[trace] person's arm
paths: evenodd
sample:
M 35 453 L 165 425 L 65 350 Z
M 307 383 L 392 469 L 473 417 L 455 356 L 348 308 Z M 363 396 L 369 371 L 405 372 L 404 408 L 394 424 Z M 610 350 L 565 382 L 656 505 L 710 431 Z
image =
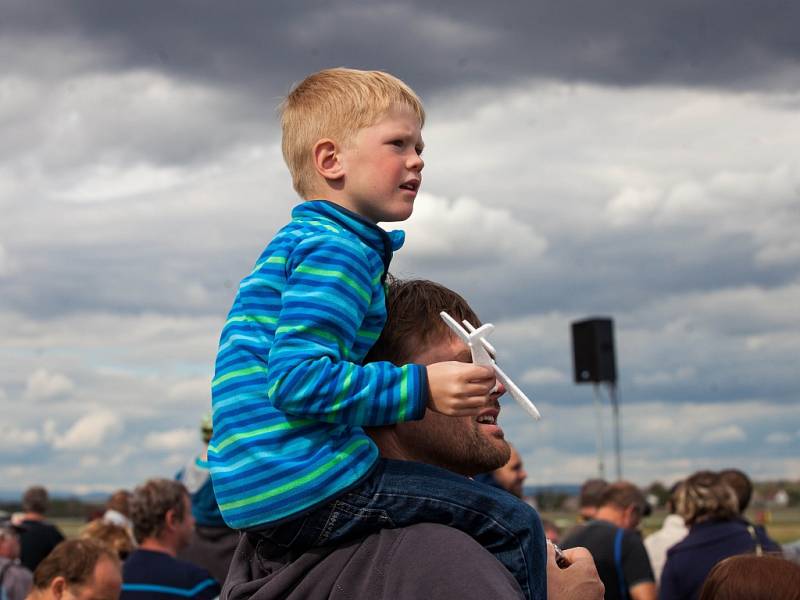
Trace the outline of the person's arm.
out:
M 631 600 L 657 600 L 656 585 L 651 582 L 637 584 L 629 588 L 629 592 Z
M 286 258 L 284 268 L 287 275 L 273 342 L 267 360 L 267 393 L 272 404 L 285 413 L 316 420 L 354 425 L 382 425 L 422 418 L 427 401 L 428 387 L 425 367 L 418 365 L 395 366 L 385 361 L 361 366 L 353 362 L 352 348 L 370 338 L 374 342 L 379 332 L 364 328 L 364 321 L 373 299 L 372 268 L 364 250 L 357 241 L 338 235 L 315 235 L 300 242 Z M 257 319 L 252 325 L 258 327 Z
M 372 292 L 375 285 L 368 259 L 359 243 L 340 236 L 314 236 L 300 243 L 286 261 L 287 278 L 273 343 L 268 356 L 267 391 L 270 401 L 283 412 L 320 421 L 365 426 L 378 426 L 422 418 L 427 405 L 443 413 L 458 416 L 477 413 L 485 404 L 487 395 L 494 385 L 494 376 L 490 369 L 476 365 L 456 362 L 440 363 L 428 367 L 412 364 L 399 367 L 389 362 L 378 362 L 362 365 L 353 362 L 352 347 L 374 342 L 380 332 L 366 327 L 364 322 L 373 299 Z
M 622 567 L 628 586 L 629 593 L 632 600 L 656 600 L 656 588 L 651 564 L 642 540 L 636 532 L 626 531 L 623 538 Z
M 578 547 L 564 550 L 563 555 L 570 564 L 564 570 L 556 564 L 554 550 L 552 544 L 547 543 L 547 587 L 549 600 L 602 600 L 604 596 L 604 586 L 599 577 L 593 558 L 586 548 Z

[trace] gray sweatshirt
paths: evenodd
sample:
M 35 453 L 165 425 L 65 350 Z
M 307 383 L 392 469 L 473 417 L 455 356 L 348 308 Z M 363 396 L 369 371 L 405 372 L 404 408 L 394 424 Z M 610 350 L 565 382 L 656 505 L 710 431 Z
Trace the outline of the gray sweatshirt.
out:
M 257 539 L 252 534 L 241 536 L 221 597 L 225 600 L 353 600 L 377 600 L 458 599 L 492 600 L 521 599 L 522 594 L 516 582 L 502 564 L 474 540 L 462 532 L 442 525 L 423 523 L 404 528 L 382 530 L 365 538 L 335 547 L 315 548 L 299 556 L 293 557 L 275 552 L 264 543 L 256 551 Z

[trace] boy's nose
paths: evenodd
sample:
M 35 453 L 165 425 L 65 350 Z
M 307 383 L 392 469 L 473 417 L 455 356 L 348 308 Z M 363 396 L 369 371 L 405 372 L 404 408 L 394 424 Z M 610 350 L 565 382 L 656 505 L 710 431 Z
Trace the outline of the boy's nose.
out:
M 407 167 L 411 170 L 421 171 L 424 167 L 424 161 L 421 156 L 415 153 L 410 159 Z

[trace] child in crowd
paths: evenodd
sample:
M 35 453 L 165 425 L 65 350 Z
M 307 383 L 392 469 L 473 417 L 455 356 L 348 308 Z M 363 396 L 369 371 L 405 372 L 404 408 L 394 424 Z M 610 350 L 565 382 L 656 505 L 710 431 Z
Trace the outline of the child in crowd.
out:
M 338 69 L 323 70 L 308 77 L 289 94 L 282 107 L 282 150 L 297 192 L 305 201 L 293 209 L 291 222 L 276 234 L 241 285 L 222 332 L 213 384 L 213 437 L 208 453 L 214 488 L 223 517 L 230 526 L 256 534 L 277 547 L 301 550 L 369 533 L 381 527 L 401 526 L 434 519 L 419 514 L 419 494 L 389 501 L 379 495 L 383 480 L 393 475 L 392 462 L 383 460 L 362 427 L 384 425 L 422 418 L 426 408 L 451 416 L 474 416 L 486 405 L 496 381 L 490 368 L 462 362 L 396 366 L 388 362 L 361 364 L 386 321 L 385 281 L 392 254 L 404 244 L 403 231 L 385 232 L 376 223 L 402 221 L 410 217 L 421 182 L 424 111 L 419 98 L 406 84 L 385 72 Z M 370 498 L 368 505 L 347 503 L 355 496 Z M 457 515 L 439 519 L 459 527 Z

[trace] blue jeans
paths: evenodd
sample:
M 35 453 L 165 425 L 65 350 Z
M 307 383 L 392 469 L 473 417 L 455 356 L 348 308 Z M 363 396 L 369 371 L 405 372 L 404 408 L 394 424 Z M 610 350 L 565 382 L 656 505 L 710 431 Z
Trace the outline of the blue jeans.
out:
M 358 485 L 325 505 L 294 519 L 269 527 L 253 531 L 279 552 L 301 552 L 311 547 L 337 544 L 372 533 L 380 529 L 403 527 L 424 522 L 443 524 L 460 530 L 469 535 L 495 556 L 515 577 L 527 599 L 546 600 L 546 555 L 545 536 L 540 519 L 535 510 L 512 495 L 435 466 L 416 462 L 379 459 L 373 471 Z

